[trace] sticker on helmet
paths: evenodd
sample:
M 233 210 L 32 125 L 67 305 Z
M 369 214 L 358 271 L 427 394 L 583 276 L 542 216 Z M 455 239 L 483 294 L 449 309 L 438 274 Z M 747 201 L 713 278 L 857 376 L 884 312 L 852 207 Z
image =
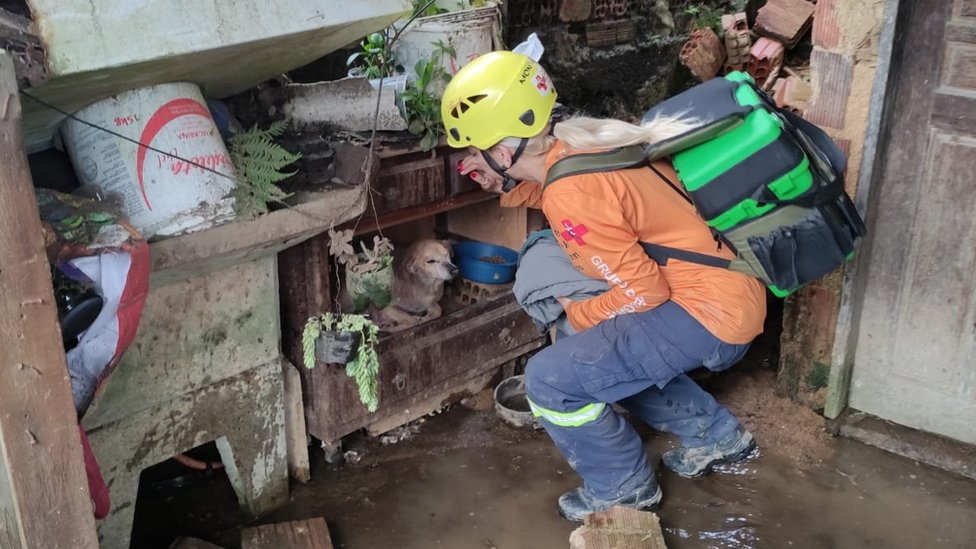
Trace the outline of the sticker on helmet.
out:
M 545 96 L 552 90 L 552 84 L 550 79 L 545 70 L 541 66 L 537 66 L 536 73 L 533 80 L 535 86 L 540 95 Z

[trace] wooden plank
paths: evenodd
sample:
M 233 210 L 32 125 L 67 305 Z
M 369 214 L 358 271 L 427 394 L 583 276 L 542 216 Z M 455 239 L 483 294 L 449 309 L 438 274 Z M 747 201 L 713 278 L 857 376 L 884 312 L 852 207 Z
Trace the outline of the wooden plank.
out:
M 312 395 L 312 408 L 306 400 L 307 426 L 311 434 L 324 441 L 333 441 L 357 429 L 382 422 L 389 417 L 405 417 L 421 402 L 453 387 L 463 386 L 466 381 L 538 346 L 543 341 L 535 327 L 510 294 L 469 306 L 412 329 L 385 337 L 380 341 L 379 410 L 370 415 L 359 401 L 355 382 L 346 376 L 344 370 L 333 365 L 318 364 L 315 369 L 304 372 L 307 389 Z
M 382 229 L 463 207 L 469 205 L 496 199 L 498 195 L 478 190 L 461 194 L 438 201 L 391 212 L 386 214 L 381 214 L 378 218 L 371 215 L 365 215 L 360 219 L 343 224 L 338 228 L 345 229 L 353 229 L 357 235 L 375 231 L 379 228 Z
M 0 51 L 0 348 L 4 352 L 0 367 L 0 486 L 0 546 L 6 548 L 96 548 L 98 544 L 65 356 L 61 341 L 51 279 L 33 187 L 21 136 L 21 108 L 12 57 Z M 56 517 L 56 527 L 52 527 L 52 517 Z
M 570 549 L 667 549 L 657 514 L 618 506 L 608 510 L 588 514 L 584 520 L 584 525 L 573 531 L 570 537 Z
M 242 549 L 332 549 L 333 547 L 325 520 L 319 516 L 313 518 L 247 528 L 242 531 Z
M 378 181 L 373 188 L 373 195 L 375 212 L 380 214 L 441 200 L 446 197 L 445 162 L 443 158 L 435 157 L 404 163 L 389 167 L 384 167 L 380 172 Z
M 524 242 L 528 233 L 527 208 L 503 208 L 497 200 L 473 205 L 457 210 L 451 211 L 446 214 L 448 231 L 456 235 L 504 246 L 518 251 Z
M 289 475 L 304 484 L 310 480 L 310 470 L 301 382 L 301 378 L 297 368 L 286 360 L 282 360 L 284 388 L 285 422 Z

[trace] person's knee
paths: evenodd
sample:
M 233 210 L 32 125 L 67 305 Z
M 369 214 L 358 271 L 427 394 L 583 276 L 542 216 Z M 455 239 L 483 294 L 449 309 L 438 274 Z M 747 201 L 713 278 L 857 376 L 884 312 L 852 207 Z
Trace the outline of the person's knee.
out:
M 531 357 L 527 364 L 524 378 L 526 395 L 531 400 L 536 401 L 541 397 L 551 391 L 558 375 L 559 361 L 555 359 L 552 347 L 549 347 Z M 570 365 L 564 365 L 566 368 Z

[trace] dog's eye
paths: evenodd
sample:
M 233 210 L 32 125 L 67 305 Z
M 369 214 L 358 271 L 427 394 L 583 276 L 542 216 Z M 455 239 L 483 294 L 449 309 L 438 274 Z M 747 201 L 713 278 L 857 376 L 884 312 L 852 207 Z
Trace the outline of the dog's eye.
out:
M 426 261 L 426 263 L 431 264 L 437 263 L 436 262 L 436 260 L 432 259 L 430 259 Z

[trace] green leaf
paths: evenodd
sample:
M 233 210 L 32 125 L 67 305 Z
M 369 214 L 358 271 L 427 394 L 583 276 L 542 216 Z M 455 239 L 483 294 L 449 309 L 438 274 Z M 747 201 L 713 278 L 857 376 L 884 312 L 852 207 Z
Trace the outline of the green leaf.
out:
M 418 119 L 413 119 L 410 123 L 408 127 L 408 131 L 412 134 L 419 135 L 424 132 L 425 126 L 422 121 Z
M 436 147 L 437 143 L 437 133 L 430 132 L 425 134 L 423 138 L 421 139 L 420 146 L 423 151 L 428 151 Z

